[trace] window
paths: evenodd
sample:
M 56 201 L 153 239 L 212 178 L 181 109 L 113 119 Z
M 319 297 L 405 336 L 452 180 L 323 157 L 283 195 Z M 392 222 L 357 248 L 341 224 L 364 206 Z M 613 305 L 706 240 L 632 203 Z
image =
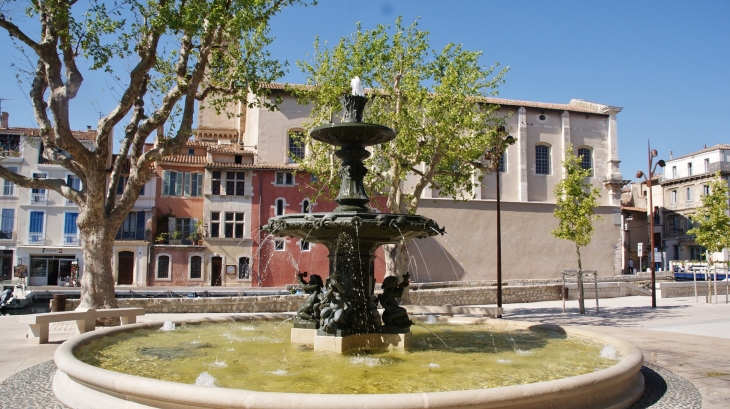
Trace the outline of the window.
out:
M 687 164 L 687 176 L 692 176 L 692 164 L 691 162 Z
M 169 264 L 170 266 L 170 256 L 166 255 L 159 255 L 157 262 L 157 270 L 156 275 L 158 279 L 169 279 L 170 277 Z
M 244 213 L 225 212 L 225 238 L 243 238 L 243 231 Z
M 66 182 L 69 187 L 76 190 L 81 190 L 81 181 L 77 176 L 73 175 L 67 175 L 67 179 Z
M 283 239 L 275 239 L 274 242 L 275 251 L 284 251 L 285 249 L 285 240 Z
M 678 167 L 674 166 L 672 168 L 672 177 L 673 179 L 677 178 L 677 168 Z
M 189 275 L 190 279 L 202 279 L 202 257 L 195 255 L 190 257 L 190 261 L 189 266 L 190 270 Z
M 690 260 L 694 260 L 705 261 L 706 259 L 706 250 L 704 247 L 698 246 L 691 246 L 690 249 Z
M 242 155 L 235 155 L 234 158 L 234 164 L 242 164 Z
M 145 212 L 130 212 L 123 222 L 116 236 L 117 240 L 145 240 Z
M 550 174 L 550 150 L 549 146 L 543 145 L 536 145 L 535 149 L 536 157 L 535 162 L 536 170 L 536 174 L 546 175 Z
M 502 173 L 504 173 L 506 168 L 506 163 L 505 165 L 506 157 L 506 152 L 507 151 L 503 152 L 499 159 L 499 167 L 498 171 Z
M 677 190 L 672 190 L 670 193 L 670 203 L 675 204 L 677 203 Z
M 45 148 L 43 142 L 41 142 L 39 146 L 38 157 L 37 163 L 40 164 L 46 164 L 51 162 L 47 159 L 43 156 Z
M 195 149 L 193 148 L 189 148 L 188 151 L 188 155 L 195 155 Z
M 196 172 L 192 173 L 172 171 L 167 170 L 163 172 L 163 190 L 162 194 L 168 196 L 202 196 L 203 175 Z M 144 194 L 143 190 L 140 194 Z
M 311 213 L 310 203 L 309 199 L 304 199 L 302 202 L 302 213 Z
M 44 236 L 44 221 L 45 213 L 42 211 L 30 211 L 30 217 L 28 242 L 32 244 L 42 244 Z
M 2 209 L 2 217 L 0 225 L 0 239 L 12 239 L 13 236 L 15 209 Z
M 704 173 L 708 173 L 709 171 L 709 165 L 710 161 L 709 158 L 705 158 L 707 159 L 704 159 Z
M 77 224 L 78 213 L 74 212 L 72 213 L 70 212 L 65 214 L 65 218 L 63 240 L 63 245 L 71 245 L 75 246 L 79 245 L 79 238 Z
M 670 224 L 672 229 L 675 230 L 679 230 L 680 228 L 680 217 L 678 216 L 673 216 L 670 220 Z
M 239 267 L 238 278 L 239 280 L 243 280 L 250 279 L 250 264 L 249 266 L 250 261 L 248 257 L 240 257 L 238 261 L 239 263 Z
M 226 195 L 244 196 L 245 178 L 245 172 L 226 172 Z
M 708 195 L 710 194 L 710 190 L 709 185 L 703 185 L 703 195 Z
M 0 149 L 8 151 L 19 151 L 20 141 L 20 135 L 0 135 Z
M 210 218 L 211 222 L 210 227 L 210 236 L 216 238 L 220 237 L 219 229 L 220 231 L 220 212 L 211 212 L 211 216 Z
M 3 190 L 3 196 L 15 196 L 16 189 L 15 188 L 16 185 L 12 182 L 6 180 L 4 181 Z M 16 167 L 6 167 L 7 170 L 14 173 L 17 173 L 18 168 Z
M 31 204 L 46 204 L 46 190 L 41 188 L 32 188 L 31 191 Z M 32 173 L 32 178 L 43 179 L 47 178 L 45 173 Z
M 280 216 L 284 214 L 284 207 L 285 209 L 284 199 L 277 199 L 275 203 L 275 214 L 276 216 Z
M 693 188 L 689 187 L 687 188 L 686 189 L 686 198 L 687 202 L 691 202 L 693 200 L 692 195 L 692 189 Z
M 175 230 L 180 232 L 181 236 L 182 244 L 191 244 L 189 237 L 190 233 L 193 231 L 196 220 L 189 218 L 175 218 Z
M 310 249 L 310 243 L 306 241 L 302 240 L 300 240 L 300 250 L 303 251 L 309 251 Z
M 118 195 L 122 195 L 127 184 L 129 180 L 129 176 L 120 176 L 118 181 L 117 188 L 117 193 Z M 144 195 L 145 191 L 145 185 L 143 184 L 140 189 L 140 195 Z
M 585 148 L 581 148 L 579 149 L 578 150 L 578 155 L 581 161 L 581 165 L 582 169 L 587 170 L 592 170 L 592 154 L 591 149 Z
M 315 183 L 318 182 L 318 178 L 315 174 L 311 174 L 310 177 L 310 181 L 311 183 Z
M 290 131 L 289 134 L 289 163 L 304 159 L 305 155 L 304 133 L 300 131 Z
M 278 185 L 294 185 L 294 177 L 293 173 L 289 172 L 276 172 L 275 179 L 275 184 Z
M 215 171 L 213 172 L 212 173 L 212 177 L 211 194 L 216 195 L 220 195 L 221 179 L 221 172 L 219 171 Z

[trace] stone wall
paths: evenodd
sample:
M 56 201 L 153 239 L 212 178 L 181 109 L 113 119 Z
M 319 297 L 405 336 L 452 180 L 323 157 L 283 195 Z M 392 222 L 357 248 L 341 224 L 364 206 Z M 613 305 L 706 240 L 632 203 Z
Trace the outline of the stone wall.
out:
M 659 290 L 662 298 L 684 297 L 695 296 L 694 282 L 675 282 L 673 283 L 660 283 Z M 706 296 L 708 292 L 708 287 L 707 282 L 701 281 L 703 282 L 697 282 L 697 296 Z M 723 282 L 717 281 L 717 288 L 718 296 L 724 296 L 728 288 L 728 282 Z M 711 281 L 710 293 L 714 295 L 714 287 L 715 283 Z
M 415 290 L 410 292 L 410 304 L 415 305 L 441 305 L 450 304 L 455 306 L 464 305 L 483 305 L 496 304 L 497 286 L 485 286 L 483 287 L 465 287 Z M 503 286 L 502 291 L 502 297 L 503 303 L 520 303 L 555 300 L 561 300 L 561 285 L 538 285 L 536 286 Z

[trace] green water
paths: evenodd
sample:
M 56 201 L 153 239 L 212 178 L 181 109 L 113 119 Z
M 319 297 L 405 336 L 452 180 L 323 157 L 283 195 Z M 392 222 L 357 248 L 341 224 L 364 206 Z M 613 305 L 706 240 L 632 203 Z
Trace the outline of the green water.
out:
M 412 326 L 413 346 L 406 352 L 391 351 L 369 352 L 347 355 L 313 351 L 311 347 L 295 345 L 288 342 L 291 324 L 266 321 L 238 321 L 222 323 L 187 324 L 172 331 L 141 329 L 109 336 L 81 347 L 75 354 L 80 360 L 99 367 L 139 376 L 183 383 L 194 384 L 201 374 L 216 386 L 260 391 L 333 394 L 406 393 L 477 389 L 538 382 L 589 373 L 612 366 L 617 360 L 601 357 L 605 345 L 589 340 L 570 337 L 558 332 L 518 330 L 505 331 L 484 325 L 423 325 L 443 339 L 443 343 L 431 332 L 419 326 Z

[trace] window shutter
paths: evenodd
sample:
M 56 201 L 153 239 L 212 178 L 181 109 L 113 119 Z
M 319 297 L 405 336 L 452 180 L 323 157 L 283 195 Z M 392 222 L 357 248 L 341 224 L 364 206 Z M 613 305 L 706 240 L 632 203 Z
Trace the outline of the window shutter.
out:
M 179 172 L 177 172 L 177 178 L 176 176 L 174 191 L 175 189 L 175 195 L 179 196 L 183 195 L 182 194 L 183 175 Z
M 4 232 L 12 232 L 14 225 L 14 209 L 2 209 L 2 220 L 0 230 Z
M 30 220 L 29 233 L 43 233 L 43 224 L 44 212 L 31 211 L 30 216 Z
M 168 220 L 168 233 L 171 233 L 175 231 L 176 229 L 176 218 L 174 217 L 169 217 Z
M 64 234 L 76 234 L 77 232 L 77 221 L 78 213 L 66 213 L 65 215 L 65 219 Z
M 170 171 L 164 171 L 163 174 L 163 195 L 170 195 Z
M 194 233 L 196 229 L 196 226 L 198 222 L 198 219 L 194 218 L 191 218 L 190 221 L 189 229 L 189 233 Z
M 186 172 L 185 174 L 184 172 L 184 195 L 186 196 L 190 196 L 191 188 L 191 174 Z
M 203 194 L 203 174 L 198 173 L 197 175 L 196 173 L 197 185 L 197 191 L 196 195 L 198 196 L 202 196 Z

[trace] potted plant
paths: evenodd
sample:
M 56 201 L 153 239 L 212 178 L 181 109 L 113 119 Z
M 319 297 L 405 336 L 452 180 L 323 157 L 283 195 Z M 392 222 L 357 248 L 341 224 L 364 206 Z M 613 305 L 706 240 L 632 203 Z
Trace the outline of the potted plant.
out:
M 188 239 L 190 240 L 193 245 L 198 245 L 198 241 L 201 239 L 201 234 L 197 231 L 193 231 L 188 235 Z
M 168 238 L 168 233 L 162 232 L 163 233 L 159 233 L 155 239 L 155 243 L 160 244 L 164 244 L 167 242 Z
M 178 245 L 180 245 L 182 241 L 181 236 L 182 236 L 180 231 L 176 230 L 169 234 L 169 244 Z

